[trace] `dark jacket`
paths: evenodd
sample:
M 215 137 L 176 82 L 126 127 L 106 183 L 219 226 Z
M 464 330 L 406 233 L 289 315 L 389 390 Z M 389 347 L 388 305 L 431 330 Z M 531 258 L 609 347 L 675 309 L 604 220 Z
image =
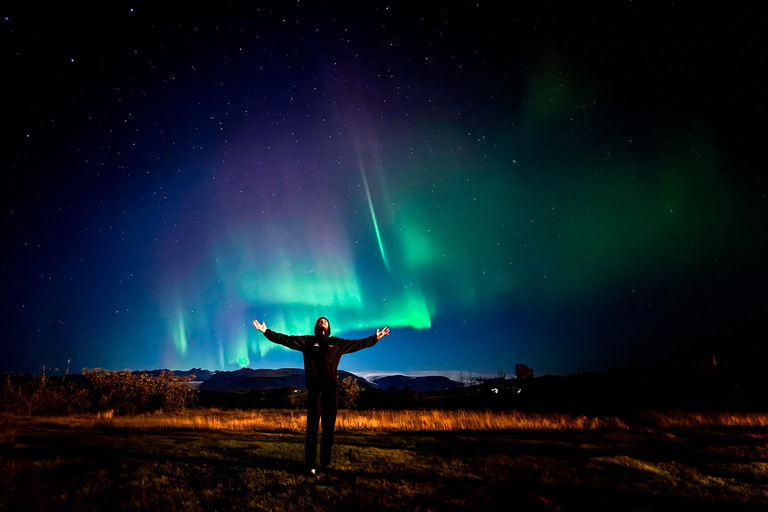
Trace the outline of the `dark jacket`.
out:
M 324 335 L 316 326 L 315 335 L 295 336 L 290 336 L 267 329 L 265 333 L 266 338 L 273 342 L 303 353 L 306 383 L 307 388 L 318 386 L 339 386 L 338 371 L 338 366 L 342 355 L 358 351 L 376 344 L 378 340 L 375 334 L 365 339 L 351 340 Z

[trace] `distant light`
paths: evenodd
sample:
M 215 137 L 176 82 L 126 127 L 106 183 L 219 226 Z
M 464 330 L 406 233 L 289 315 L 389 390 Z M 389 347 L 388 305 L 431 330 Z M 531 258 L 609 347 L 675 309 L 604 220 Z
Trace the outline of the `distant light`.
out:
M 498 394 L 498 388 L 492 388 L 491 391 L 493 393 Z

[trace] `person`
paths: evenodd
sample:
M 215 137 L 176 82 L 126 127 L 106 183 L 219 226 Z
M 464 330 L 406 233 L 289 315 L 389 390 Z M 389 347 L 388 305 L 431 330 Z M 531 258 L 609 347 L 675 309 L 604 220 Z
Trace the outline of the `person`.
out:
M 377 329 L 375 334 L 363 339 L 351 340 L 331 336 L 331 328 L 327 318 L 319 317 L 314 328 L 314 335 L 290 336 L 267 329 L 266 324 L 253 320 L 254 327 L 265 335 L 268 340 L 303 353 L 306 386 L 308 391 L 307 406 L 307 419 L 305 449 L 306 472 L 311 475 L 316 475 L 317 442 L 319 423 L 322 417 L 322 431 L 320 458 L 321 470 L 328 471 L 330 462 L 338 403 L 339 389 L 338 366 L 342 355 L 358 351 L 375 345 L 379 339 L 390 334 L 389 328 Z

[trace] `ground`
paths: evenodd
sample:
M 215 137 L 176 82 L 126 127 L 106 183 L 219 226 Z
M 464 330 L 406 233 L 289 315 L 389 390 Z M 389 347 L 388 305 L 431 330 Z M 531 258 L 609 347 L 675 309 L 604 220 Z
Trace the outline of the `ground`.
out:
M 467 510 L 490 509 L 525 510 L 665 510 L 669 509 L 746 510 L 768 506 L 768 430 L 764 427 L 650 427 L 646 425 L 629 425 L 624 428 L 457 431 L 345 431 L 337 434 L 331 473 L 308 478 L 303 472 L 303 433 L 294 431 L 237 431 L 178 428 L 127 428 L 58 419 L 5 417 L 0 444 L 0 510 L 308 510 Z

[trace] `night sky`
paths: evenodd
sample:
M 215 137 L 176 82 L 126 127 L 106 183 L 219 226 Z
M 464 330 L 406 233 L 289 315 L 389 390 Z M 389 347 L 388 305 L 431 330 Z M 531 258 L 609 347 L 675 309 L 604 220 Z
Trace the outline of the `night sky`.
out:
M 4 6 L 0 23 L 3 86 L 2 211 L 0 371 L 46 371 L 101 367 L 111 369 L 219 369 L 301 367 L 301 355 L 268 342 L 250 323 L 255 318 L 286 334 L 309 333 L 318 315 L 329 317 L 334 335 L 359 339 L 386 325 L 393 333 L 373 348 L 344 357 L 340 368 L 357 373 L 439 371 L 512 375 L 517 362 L 554 374 L 760 353 L 766 343 L 766 100 L 766 13 L 753 2 L 709 7 L 684 3 L 607 2 L 565 10 L 554 4 L 506 12 L 490 3 L 356 2 L 327 9 L 305 0 L 158 8 L 153 1 L 90 6 Z

